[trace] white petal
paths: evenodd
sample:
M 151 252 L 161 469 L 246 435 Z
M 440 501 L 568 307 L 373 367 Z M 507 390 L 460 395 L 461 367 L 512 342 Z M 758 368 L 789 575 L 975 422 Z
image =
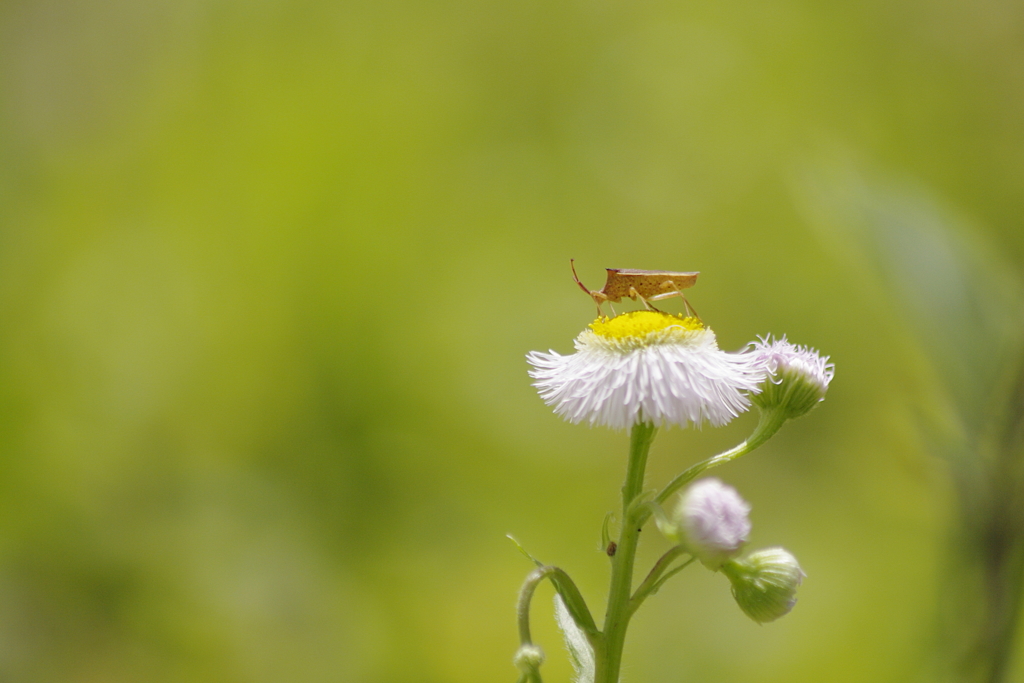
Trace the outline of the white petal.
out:
M 609 340 L 587 329 L 575 340 L 576 353 L 566 356 L 553 352 L 532 352 L 526 356 L 533 369 L 530 373 L 541 396 L 557 413 L 572 423 L 584 422 L 623 430 L 642 420 L 659 425 L 699 426 L 706 421 L 715 426 L 724 425 L 750 407 L 749 392 L 757 392 L 766 375 L 766 361 L 748 349 L 738 353 L 727 353 L 719 349 L 713 332 L 709 329 L 650 333 L 646 339 Z

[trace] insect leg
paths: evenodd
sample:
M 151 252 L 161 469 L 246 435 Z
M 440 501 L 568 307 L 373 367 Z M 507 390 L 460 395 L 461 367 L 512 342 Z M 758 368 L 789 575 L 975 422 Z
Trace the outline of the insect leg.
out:
M 637 289 L 631 287 L 629 293 L 629 297 L 635 300 L 638 299 L 642 302 L 646 309 L 650 311 L 662 312 L 649 303 L 649 299 L 642 296 L 635 290 Z M 653 300 L 659 297 L 650 297 L 650 300 Z
M 699 315 L 687 299 L 683 295 L 683 300 L 686 308 L 692 316 L 702 323 L 702 320 Z
M 689 315 L 694 317 L 699 321 L 703 322 L 700 317 L 685 296 L 681 290 L 677 287 L 675 283 L 670 281 L 670 283 L 674 291 L 674 292 L 667 294 L 672 295 L 676 294 L 683 300 L 685 309 Z

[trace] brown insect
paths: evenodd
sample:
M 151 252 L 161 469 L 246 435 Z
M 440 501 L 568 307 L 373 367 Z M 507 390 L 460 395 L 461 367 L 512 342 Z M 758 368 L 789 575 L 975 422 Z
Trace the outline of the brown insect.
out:
M 635 301 L 639 299 L 648 310 L 658 310 L 648 303 L 677 296 L 682 299 L 688 313 L 699 318 L 683 294 L 681 290 L 692 287 L 696 282 L 699 272 L 676 272 L 627 269 L 607 269 L 607 279 L 603 289 L 598 291 L 590 290 L 581 283 L 575 270 L 572 258 L 570 262 L 575 280 L 579 287 L 593 299 L 597 306 L 599 316 L 603 316 L 601 305 L 605 302 L 618 302 L 627 297 Z

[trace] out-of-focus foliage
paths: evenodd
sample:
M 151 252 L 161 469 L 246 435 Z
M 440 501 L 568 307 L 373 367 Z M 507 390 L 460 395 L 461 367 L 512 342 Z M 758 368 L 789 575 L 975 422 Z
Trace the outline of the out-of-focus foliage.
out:
M 885 197 L 905 191 L 883 178 L 906 177 L 962 219 L 964 239 L 990 244 L 1010 272 L 1024 262 L 1024 45 L 1016 2 L 722 3 L 92 1 L 5 2 L 0 11 L 0 678 L 6 681 L 332 681 L 445 683 L 514 680 L 514 593 L 531 566 L 503 536 L 512 531 L 534 555 L 568 569 L 600 615 L 608 567 L 598 543 L 603 513 L 616 507 L 626 436 L 562 424 L 530 389 L 523 354 L 532 349 L 567 350 L 594 310 L 571 280 L 567 259 L 575 257 L 583 282 L 599 288 L 605 266 L 702 271 L 689 299 L 729 349 L 771 332 L 831 353 L 838 371 L 826 402 L 753 455 L 717 473 L 753 504 L 753 544 L 787 546 L 808 573 L 795 610 L 777 623 L 758 628 L 734 606 L 725 577 L 689 568 L 643 608 L 630 632 L 625 675 L 636 681 L 905 681 L 924 672 L 931 658 L 950 528 L 961 518 L 957 481 L 921 429 L 921 412 L 948 385 L 964 415 L 984 408 L 959 378 L 971 365 L 932 365 L 929 348 L 956 348 L 971 332 L 955 303 L 919 318 L 936 344 L 923 346 L 911 315 L 818 238 L 806 172 L 837 156 L 880 171 Z M 747 415 L 725 429 L 660 434 L 648 468 L 652 484 L 745 437 L 755 418 Z M 569 678 L 556 625 L 536 610 L 535 637 L 548 650 L 546 677 Z M 999 328 L 1000 308 L 983 297 L 976 315 Z M 859 179 L 837 178 L 839 198 L 860 190 Z M 914 258 L 910 241 L 903 275 L 933 258 Z M 641 553 L 653 557 L 662 546 L 648 535 Z
M 955 218 L 920 190 L 893 179 L 876 185 L 833 171 L 806 176 L 803 185 L 812 221 L 856 260 L 870 265 L 892 297 L 934 374 L 928 395 L 919 402 L 929 451 L 948 461 L 957 504 L 943 589 L 932 680 L 993 682 L 1005 680 L 1012 657 L 1024 581 L 1024 283 L 1009 263 L 957 222 Z

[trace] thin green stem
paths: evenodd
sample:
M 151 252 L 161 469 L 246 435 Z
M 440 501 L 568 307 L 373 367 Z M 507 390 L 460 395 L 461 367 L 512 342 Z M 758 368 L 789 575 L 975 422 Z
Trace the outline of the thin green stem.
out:
M 670 578 L 684 569 L 697 560 L 697 557 L 691 557 L 690 559 L 666 572 L 661 578 L 659 578 L 649 591 L 648 596 L 657 593 L 660 589 Z
M 517 611 L 520 645 L 532 644 L 529 616 L 530 604 L 537 585 L 544 580 L 553 568 L 543 566 L 536 569 L 529 574 L 520 590 L 517 605 Z
M 574 620 L 592 643 L 600 636 L 590 611 L 576 585 L 565 571 L 558 567 L 550 565 L 542 565 L 529 574 L 520 590 L 517 609 L 520 645 L 532 644 L 529 616 L 531 601 L 537 586 L 545 579 L 550 579 L 558 592 Z
M 647 597 L 654 594 L 662 585 L 665 572 L 678 557 L 688 552 L 684 547 L 677 545 L 668 550 L 655 564 L 647 576 L 634 593 L 631 599 L 631 611 L 635 612 Z M 678 567 L 670 575 L 682 568 Z M 687 563 L 681 566 L 686 567 Z
M 637 423 L 631 430 L 630 449 L 625 480 L 622 489 L 622 526 L 616 552 L 612 564 L 612 571 L 607 610 L 603 630 L 603 637 L 595 651 L 595 683 L 618 683 L 622 653 L 629 621 L 632 614 L 630 607 L 633 571 L 641 526 L 637 519 L 638 513 L 633 504 L 636 498 L 642 493 L 647 457 L 657 430 L 652 423 Z
M 530 629 L 529 612 L 532 598 L 537 586 L 545 579 L 550 577 L 556 572 L 561 570 L 556 567 L 542 565 L 529 574 L 520 590 L 517 607 L 518 624 L 520 641 L 521 646 L 532 645 L 532 638 Z M 543 683 L 538 667 L 528 671 L 523 671 L 516 683 Z
M 674 478 L 654 499 L 657 504 L 662 505 L 676 492 L 707 470 L 717 466 L 731 461 L 751 452 L 762 445 L 778 431 L 787 419 L 782 410 L 768 410 L 761 413 L 759 423 L 750 437 L 740 444 L 731 449 L 700 462 L 692 466 Z M 642 525 L 649 517 L 651 513 L 649 507 L 645 506 L 638 514 L 637 522 Z

